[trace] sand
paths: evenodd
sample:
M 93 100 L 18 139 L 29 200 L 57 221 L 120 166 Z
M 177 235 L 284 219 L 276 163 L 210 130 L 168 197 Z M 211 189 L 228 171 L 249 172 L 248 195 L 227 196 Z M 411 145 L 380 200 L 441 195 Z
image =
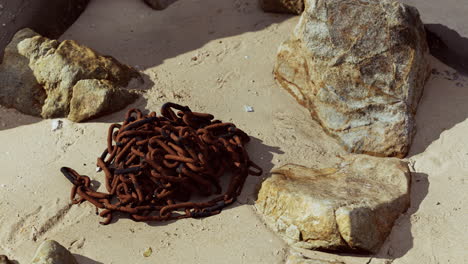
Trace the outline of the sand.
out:
M 125 218 L 116 219 L 108 226 L 100 226 L 93 206 L 87 203 L 70 206 L 69 195 L 71 185 L 59 172 L 60 167 L 69 166 L 99 182 L 103 180 L 103 173 L 95 173 L 95 160 L 105 147 L 108 124 L 123 120 L 123 111 L 85 123 L 76 124 L 63 119 L 63 128 L 51 131 L 52 121 L 26 116 L 10 109 L 0 108 L 0 161 L 2 169 L 0 179 L 0 254 L 5 254 L 21 263 L 28 263 L 39 243 L 47 239 L 55 239 L 73 252 L 81 264 L 109 263 L 283 263 L 290 248 L 261 222 L 253 205 L 258 185 L 271 169 L 290 162 L 313 167 L 331 167 L 344 152 L 337 142 L 326 136 L 318 124 L 312 121 L 307 111 L 296 103 L 292 97 L 275 83 L 272 73 L 277 47 L 288 37 L 299 17 L 262 13 L 253 0 L 181 0 L 162 12 L 151 10 L 139 1 L 117 0 L 94 0 L 74 25 L 61 38 L 72 39 L 139 69 L 145 75 L 144 97 L 131 106 L 158 111 L 163 103 L 170 101 L 188 105 L 195 111 L 212 113 L 219 119 L 233 122 L 254 138 L 248 147 L 252 160 L 262 166 L 265 172 L 262 177 L 250 177 L 237 203 L 214 217 L 158 223 L 137 223 Z M 401 217 L 379 254 L 375 256 L 339 255 L 310 251 L 303 253 L 314 258 L 343 260 L 348 264 L 359 263 L 467 263 L 468 251 L 464 238 L 468 236 L 467 215 L 468 133 L 468 79 L 433 58 L 432 63 L 439 73 L 431 78 L 421 101 L 417 116 L 418 131 L 409 158 L 414 172 L 411 209 Z M 143 253 L 150 246 L 153 254 L 144 258 Z M 252 106 L 255 112 L 245 112 L 244 105 Z

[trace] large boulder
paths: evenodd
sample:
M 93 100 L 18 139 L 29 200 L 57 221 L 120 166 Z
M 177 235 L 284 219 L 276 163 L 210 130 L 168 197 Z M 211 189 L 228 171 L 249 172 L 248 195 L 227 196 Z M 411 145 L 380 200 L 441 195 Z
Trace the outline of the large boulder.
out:
M 373 155 L 402 157 L 407 154 L 415 131 L 414 115 L 426 80 L 430 73 L 428 58 L 428 49 L 423 25 L 415 8 L 390 0 L 307 0 L 305 10 L 290 39 L 280 46 L 274 71 L 275 77 L 282 87 L 292 94 L 300 104 L 307 108 L 328 134 L 338 139 L 348 151 Z
M 304 9 L 304 0 L 259 0 L 259 4 L 262 9 L 267 12 L 280 13 L 286 13 L 298 15 L 302 13 Z
M 256 207 L 263 216 L 268 226 L 280 234 L 286 242 L 294 246 L 311 249 L 340 250 L 362 252 L 377 252 L 391 230 L 395 220 L 409 208 L 410 198 L 410 172 L 406 163 L 398 159 L 392 158 L 378 158 L 365 155 L 355 155 L 347 158 L 336 168 L 313 169 L 290 164 L 273 171 L 271 176 L 263 182 L 256 203 Z
M 129 90 L 123 88 L 129 85 L 132 79 L 142 80 L 140 74 L 130 67 L 120 63 L 112 57 L 99 55 L 94 51 L 71 40 L 61 42 L 41 36 L 29 29 L 23 29 L 17 33 L 6 48 L 3 62 L 0 66 L 0 104 L 8 107 L 12 107 L 24 113 L 45 118 L 66 117 L 72 112 L 71 119 L 77 122 L 118 110 L 133 102 L 136 98 L 136 94 Z M 78 96 L 84 88 L 79 81 L 90 80 L 86 83 L 87 96 Z M 84 105 L 88 108 L 85 115 L 76 115 L 77 111 L 82 113 Z M 108 100 L 119 97 L 118 103 L 112 103 Z M 88 102 L 82 100 L 91 100 L 91 97 L 97 97 Z M 79 106 L 79 110 L 70 108 Z M 108 90 L 103 92 L 104 86 Z

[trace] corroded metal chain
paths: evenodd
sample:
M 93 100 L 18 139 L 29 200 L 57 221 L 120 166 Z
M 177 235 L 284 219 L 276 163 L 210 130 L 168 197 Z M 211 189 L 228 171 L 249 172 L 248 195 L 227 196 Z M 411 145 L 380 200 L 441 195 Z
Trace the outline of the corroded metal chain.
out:
M 172 103 L 167 103 L 162 106 L 160 117 L 154 112 L 144 116 L 139 109 L 129 109 L 122 124 L 112 124 L 108 130 L 107 147 L 97 161 L 97 165 L 104 173 L 107 193 L 91 190 L 89 177 L 80 175 L 71 168 L 64 167 L 60 170 L 74 185 L 71 192 L 72 203 L 80 203 L 86 200 L 101 210 L 100 215 L 106 219 L 100 224 L 110 224 L 114 212 L 127 213 L 134 221 L 162 221 L 193 217 L 198 218 L 205 217 L 220 213 L 223 208 L 233 203 L 241 191 L 248 175 L 260 176 L 263 170 L 250 160 L 244 146 L 250 139 L 248 135 L 231 123 L 225 123 L 214 119 L 213 115 L 193 112 L 187 107 Z M 222 189 L 220 179 L 227 172 L 231 172 L 232 176 L 225 192 L 221 195 Z M 209 197 L 217 195 L 205 202 L 193 202 L 189 200 L 195 195 Z M 76 199 L 77 194 L 80 198 Z

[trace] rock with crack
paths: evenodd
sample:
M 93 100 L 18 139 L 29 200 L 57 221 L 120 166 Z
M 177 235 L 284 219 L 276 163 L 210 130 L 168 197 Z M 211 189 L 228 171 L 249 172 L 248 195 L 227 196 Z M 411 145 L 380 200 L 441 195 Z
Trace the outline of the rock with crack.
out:
M 156 10 L 163 10 L 165 9 L 172 4 L 179 0 L 144 0 L 145 3 L 152 8 Z
M 267 12 L 280 13 L 286 13 L 298 15 L 302 13 L 304 10 L 304 0 L 259 0 L 260 7 L 265 11 Z
M 306 7 L 290 39 L 283 43 L 279 48 L 274 73 L 279 84 L 295 97 L 300 104 L 307 108 L 328 134 L 338 139 L 348 151 L 373 155 L 402 157 L 406 155 L 409 149 L 415 129 L 414 115 L 426 80 L 430 73 L 428 58 L 428 49 L 423 25 L 415 8 L 390 0 L 371 0 L 367 1 L 343 0 L 306 0 Z
M 0 66 L 0 104 L 15 108 L 21 112 L 45 118 L 68 117 L 72 112 L 71 120 L 78 122 L 119 110 L 136 100 L 136 92 L 125 89 L 132 80 L 142 81 L 140 74 L 130 67 L 120 63 L 112 57 L 99 55 L 94 51 L 71 40 L 61 42 L 43 37 L 29 29 L 23 29 L 18 32 L 6 48 L 3 62 Z M 109 100 L 119 98 L 116 103 Z M 82 94 L 85 89 L 88 95 Z
M 259 192 L 256 207 L 263 216 L 267 225 L 280 234 L 286 242 L 294 246 L 310 249 L 339 250 L 362 252 L 377 252 L 391 230 L 395 220 L 409 207 L 410 173 L 406 163 L 396 158 L 380 158 L 364 155 L 353 155 L 344 159 L 342 163 L 335 168 L 319 169 L 313 169 L 295 165 L 286 165 L 272 172 L 271 177 L 264 181 Z
M 47 240 L 42 243 L 38 248 L 31 263 L 32 264 L 78 264 L 78 263 L 72 254 L 65 248 L 57 242 L 53 240 Z

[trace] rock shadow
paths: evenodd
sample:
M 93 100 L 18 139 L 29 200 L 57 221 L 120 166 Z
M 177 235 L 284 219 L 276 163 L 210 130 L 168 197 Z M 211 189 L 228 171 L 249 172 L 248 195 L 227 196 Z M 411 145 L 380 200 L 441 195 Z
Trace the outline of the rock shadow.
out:
M 468 38 L 463 37 L 457 32 L 442 24 L 425 24 L 427 39 L 431 54 L 442 62 L 456 70 L 461 74 L 468 76 Z
M 346 257 L 352 257 L 366 260 L 370 258 L 385 259 L 395 259 L 404 256 L 413 246 L 413 237 L 411 231 L 412 224 L 411 223 L 411 216 L 417 212 L 422 202 L 428 194 L 429 184 L 428 175 L 423 173 L 418 173 L 412 172 L 410 195 L 410 205 L 406 212 L 401 215 L 396 219 L 392 229 L 385 241 L 376 254 L 363 251 L 354 252 L 343 250 L 339 252 L 327 250 L 317 250 L 324 252 Z M 402 200 L 394 202 L 396 203 L 405 202 Z M 382 208 L 378 208 L 375 210 L 380 210 Z M 384 208 L 382 210 L 389 210 Z M 363 230 L 357 230 L 361 232 Z
M 412 226 L 411 221 L 412 215 L 418 211 L 421 204 L 427 195 L 428 193 L 430 183 L 427 174 L 423 173 L 412 172 L 410 206 L 406 212 L 397 219 L 393 228 L 390 234 L 378 253 L 374 258 L 395 259 L 403 257 L 409 250 L 413 248 L 413 238 L 411 230 Z
M 433 68 L 431 76 L 427 82 L 415 116 L 416 126 L 416 132 L 408 156 L 411 157 L 424 152 L 429 145 L 440 137 L 441 133 L 468 119 L 468 104 L 465 103 L 468 101 L 468 77 L 463 76 L 434 58 L 431 58 L 431 64 Z
M 263 30 L 273 24 L 279 23 L 293 16 L 291 15 L 266 13 L 261 10 L 256 0 L 179 0 L 172 4 L 168 8 L 161 11 L 151 9 L 142 1 L 112 0 L 103 0 L 101 1 L 91 1 L 86 10 L 76 22 L 61 38 L 66 39 L 73 39 L 103 54 L 114 56 L 120 61 L 143 70 L 162 64 L 166 60 L 173 58 L 185 53 L 199 49 L 211 41 L 252 32 Z M 223 52 L 243 48 L 239 46 L 229 46 L 221 41 L 219 45 L 223 48 Z M 119 11 L 118 18 L 110 9 Z
M 94 260 L 79 254 L 73 254 L 73 255 L 79 264 L 103 264 L 103 262 L 96 261 Z

